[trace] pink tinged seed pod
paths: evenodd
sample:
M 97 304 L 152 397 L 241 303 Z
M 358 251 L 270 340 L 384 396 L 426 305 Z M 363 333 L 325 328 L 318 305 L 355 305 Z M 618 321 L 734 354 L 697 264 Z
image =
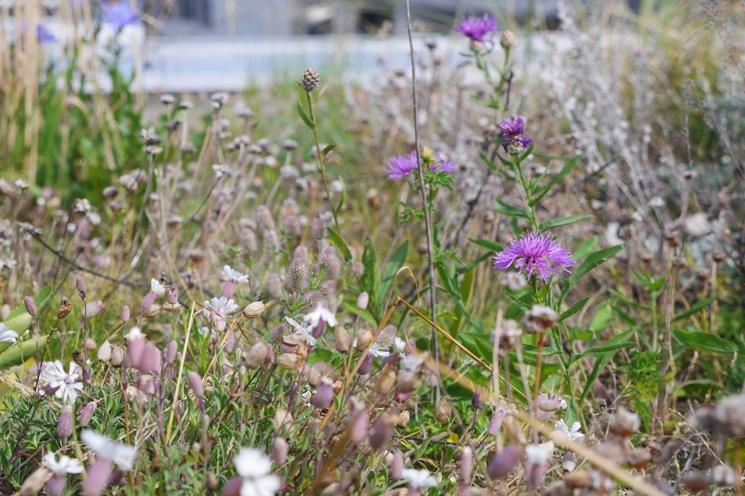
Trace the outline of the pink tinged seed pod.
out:
M 98 457 L 89 467 L 86 473 L 86 476 L 81 486 L 84 496 L 98 496 L 103 493 L 107 486 L 111 477 L 113 468 L 112 462 L 104 458 Z
M 535 488 L 541 485 L 543 481 L 544 475 L 550 466 L 551 459 L 553 455 L 554 447 L 554 443 L 550 441 L 545 443 L 527 445 L 525 451 L 526 455 L 525 466 L 525 472 L 526 482 L 529 487 Z
M 469 446 L 465 446 L 461 454 L 460 463 L 460 468 L 459 473 L 461 485 L 466 486 L 469 482 L 471 478 L 473 467 L 473 451 Z
M 170 341 L 165 350 L 164 359 L 167 364 L 173 363 L 177 356 L 178 349 L 178 345 L 176 340 Z
M 123 305 L 121 309 L 121 318 L 124 322 L 128 322 L 130 318 L 130 309 L 128 305 Z
M 521 449 L 519 445 L 512 444 L 505 447 L 490 459 L 487 469 L 487 473 L 492 480 L 496 480 L 506 477 L 519 463 L 521 455 Z
M 310 402 L 315 407 L 322 410 L 327 409 L 331 406 L 334 394 L 333 385 L 329 379 L 324 378 L 317 388 L 315 394 L 311 397 Z
M 241 477 L 233 477 L 226 483 L 222 490 L 222 496 L 241 496 L 241 489 L 243 481 Z
M 280 466 L 284 464 L 287 460 L 288 448 L 288 444 L 286 440 L 281 437 L 277 437 L 274 441 L 272 447 L 272 459 L 276 465 Z
M 224 282 L 222 286 L 222 295 L 227 298 L 231 298 L 234 295 L 237 288 L 237 283 L 234 281 L 229 280 L 229 281 Z
M 83 278 L 79 276 L 76 276 L 75 281 L 75 286 L 77 290 L 80 295 L 81 299 L 85 300 L 86 298 L 86 286 L 85 282 Z
M 358 375 L 367 375 L 371 371 L 373 363 L 373 357 L 371 354 L 367 354 L 363 360 L 361 365 L 358 370 Z
M 29 297 L 30 296 L 25 296 L 24 299 L 24 304 L 27 311 L 32 317 L 36 317 L 38 313 L 38 310 L 33 298 Z
M 188 379 L 188 383 L 191 390 L 195 397 L 202 399 L 204 398 L 204 389 L 202 380 L 200 376 L 196 372 L 190 371 L 187 375 Z
M 144 373 L 152 373 L 159 374 L 161 370 L 162 353 L 153 343 L 147 343 L 143 351 L 137 369 Z
M 127 346 L 127 354 L 125 358 L 125 367 L 132 368 L 137 368 L 142 358 L 142 356 L 146 347 L 146 342 L 144 338 L 138 337 L 128 341 Z
M 369 445 L 375 450 L 379 450 L 392 438 L 394 431 L 393 427 L 388 418 L 384 415 L 375 422 L 369 437 Z
M 157 298 L 157 293 L 150 291 L 152 292 L 148 292 L 142 300 L 140 306 L 140 310 L 144 313 L 148 311 L 154 303 Z
M 73 416 L 71 407 L 67 406 L 63 408 L 63 409 L 58 419 L 57 428 L 57 432 L 60 439 L 65 440 L 69 438 L 72 433 L 73 427 Z
M 357 306 L 358 308 L 363 310 L 367 308 L 369 300 L 369 296 L 367 292 L 363 292 L 358 295 L 357 302 Z
M 62 496 L 64 492 L 65 484 L 65 477 L 62 475 L 53 475 L 46 484 L 45 489 L 47 496 Z
M 404 467 L 404 460 L 402 454 L 398 451 L 396 451 L 390 461 L 390 475 L 391 479 L 395 480 L 399 480 L 402 478 Z
M 167 299 L 168 303 L 175 304 L 179 303 L 178 302 L 179 293 L 178 288 L 174 285 L 173 285 L 168 288 L 167 293 Z
M 369 425 L 369 414 L 367 410 L 363 408 L 360 408 L 353 413 L 350 428 L 349 439 L 352 444 L 359 444 L 366 438 Z
M 96 409 L 96 401 L 91 401 L 82 408 L 80 410 L 78 414 L 78 421 L 81 427 L 84 427 L 88 425 Z

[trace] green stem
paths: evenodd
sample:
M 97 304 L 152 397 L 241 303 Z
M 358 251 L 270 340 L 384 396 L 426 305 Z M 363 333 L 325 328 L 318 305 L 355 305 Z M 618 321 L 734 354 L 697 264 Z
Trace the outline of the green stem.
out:
M 315 117 L 312 99 L 310 91 L 306 91 L 306 98 L 308 106 L 310 120 L 313 124 L 312 129 L 316 152 L 317 164 L 328 205 L 332 213 L 335 227 L 338 229 L 338 222 L 337 213 L 331 202 L 331 196 L 325 171 L 324 155 L 320 147 L 320 142 L 317 123 Z

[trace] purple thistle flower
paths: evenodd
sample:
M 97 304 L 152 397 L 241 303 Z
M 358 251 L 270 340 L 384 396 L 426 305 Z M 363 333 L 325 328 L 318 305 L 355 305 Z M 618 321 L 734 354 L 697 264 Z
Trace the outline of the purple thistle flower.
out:
M 396 156 L 391 158 L 387 177 L 392 180 L 399 180 L 409 176 L 413 171 L 417 169 L 417 163 L 416 152 L 412 152 L 408 155 L 404 156 Z M 430 172 L 439 172 L 451 174 L 457 170 L 457 166 L 453 162 L 446 160 L 439 155 L 430 167 Z
M 486 39 L 488 35 L 496 31 L 498 27 L 496 19 L 492 16 L 486 13 L 483 17 L 468 17 L 461 22 L 456 29 L 457 31 L 475 42 L 482 42 Z
M 103 3 L 102 8 L 103 18 L 105 22 L 109 24 L 117 31 L 119 31 L 129 25 L 136 25 L 139 21 L 139 14 L 131 8 L 128 2 L 124 1 L 125 2 L 107 3 Z
M 503 119 L 498 126 L 499 128 L 498 135 L 501 140 L 503 148 L 510 153 L 518 153 L 532 144 L 532 139 L 524 135 L 525 131 L 525 120 L 520 116 Z
M 408 155 L 404 156 L 396 156 L 391 158 L 389 163 L 390 163 L 388 170 L 388 178 L 392 180 L 400 180 L 410 175 L 417 167 L 416 152 L 412 152 Z
M 57 42 L 57 39 L 55 36 L 47 27 L 42 24 L 37 24 L 36 29 L 37 38 L 38 42 L 44 44 Z
M 529 276 L 537 275 L 546 283 L 552 274 L 559 274 L 563 268 L 567 270 L 575 264 L 570 252 L 548 235 L 536 233 L 529 233 L 518 239 L 513 240 L 509 247 L 496 254 L 494 258 L 494 268 L 507 271 L 511 268 L 524 272 Z

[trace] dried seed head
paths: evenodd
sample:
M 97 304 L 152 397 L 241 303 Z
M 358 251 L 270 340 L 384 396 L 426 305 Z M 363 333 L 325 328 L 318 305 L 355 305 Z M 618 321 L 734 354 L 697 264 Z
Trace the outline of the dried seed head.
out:
M 524 322 L 526 330 L 536 333 L 543 333 L 555 326 L 558 320 L 558 315 L 554 310 L 549 307 L 541 305 L 534 305 L 525 316 Z
M 609 427 L 612 432 L 622 437 L 629 437 L 637 432 L 641 423 L 639 415 L 629 411 L 622 407 L 621 407 L 611 417 Z
M 109 341 L 107 339 L 101 346 L 98 350 L 97 355 L 98 360 L 103 362 L 107 362 L 111 359 L 112 355 L 112 347 Z
M 515 41 L 515 36 L 513 32 L 509 30 L 502 31 L 500 38 L 500 45 L 505 49 L 509 49 L 514 45 Z
M 57 315 L 58 319 L 64 319 L 72 310 L 72 306 L 67 298 L 63 296 L 60 301 Z
M 319 86 L 320 82 L 320 77 L 317 71 L 311 68 L 307 68 L 304 72 L 300 81 L 300 87 L 307 92 L 311 92 Z
M 260 316 L 266 311 L 267 307 L 262 301 L 255 301 L 246 306 L 243 311 L 243 316 L 250 318 L 255 318 Z
M 337 326 L 335 329 L 335 337 L 334 344 L 336 351 L 341 352 L 348 352 L 351 348 L 352 342 L 352 338 L 343 326 Z
M 246 366 L 251 369 L 255 369 L 265 363 L 269 353 L 269 346 L 265 343 L 260 341 L 254 344 L 245 355 Z

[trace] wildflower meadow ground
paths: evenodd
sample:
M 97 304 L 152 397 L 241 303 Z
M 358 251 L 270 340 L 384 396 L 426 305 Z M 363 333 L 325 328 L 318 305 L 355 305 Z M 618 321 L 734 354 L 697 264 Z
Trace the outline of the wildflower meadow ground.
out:
M 446 37 L 459 48 L 455 62 L 443 57 L 437 40 L 421 26 L 407 23 L 412 63 L 398 68 L 383 60 L 365 82 L 348 80 L 334 68 L 315 67 L 238 94 L 142 95 L 117 66 L 119 36 L 146 16 L 123 1 L 70 10 L 80 18 L 80 33 L 60 62 L 45 64 L 44 44 L 54 39 L 41 24 L 14 43 L 2 38 L 0 97 L 0 494 L 15 495 L 450 495 L 510 494 L 599 495 L 742 494 L 745 427 L 745 244 L 744 11 L 738 2 L 644 2 L 636 12 L 620 1 L 560 6 L 557 31 L 544 39 L 497 10 L 463 17 Z M 106 54 L 86 50 L 96 28 L 109 31 Z M 105 71 L 112 85 L 104 92 L 81 83 Z

